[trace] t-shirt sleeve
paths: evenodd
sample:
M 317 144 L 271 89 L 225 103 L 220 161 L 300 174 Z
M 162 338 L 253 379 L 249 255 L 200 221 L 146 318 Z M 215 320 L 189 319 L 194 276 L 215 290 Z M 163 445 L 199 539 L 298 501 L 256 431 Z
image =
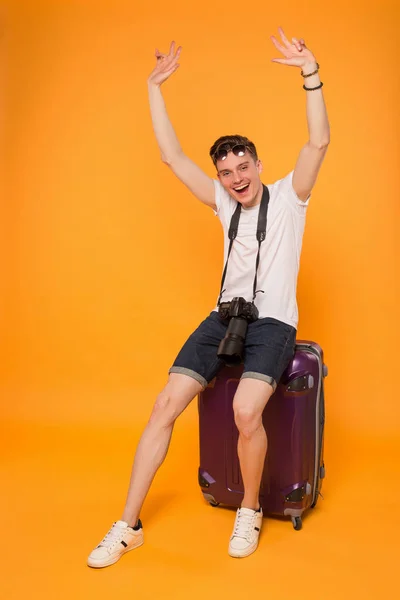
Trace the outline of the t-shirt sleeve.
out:
M 279 189 L 282 194 L 286 197 L 290 204 L 294 205 L 300 213 L 305 213 L 309 203 L 311 197 L 311 193 L 305 201 L 300 200 L 297 195 L 293 187 L 293 177 L 294 171 L 291 171 L 288 175 L 279 182 Z

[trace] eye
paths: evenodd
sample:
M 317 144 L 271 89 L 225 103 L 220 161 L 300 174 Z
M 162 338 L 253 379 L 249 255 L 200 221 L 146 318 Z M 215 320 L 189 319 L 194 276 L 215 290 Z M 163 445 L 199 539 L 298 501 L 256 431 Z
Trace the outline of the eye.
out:
M 230 173 L 228 172 L 230 171 L 226 171 L 222 173 L 223 176 L 226 177 L 224 176 L 229 176 Z
M 247 165 L 243 165 L 241 168 L 242 172 L 243 171 L 247 169 Z

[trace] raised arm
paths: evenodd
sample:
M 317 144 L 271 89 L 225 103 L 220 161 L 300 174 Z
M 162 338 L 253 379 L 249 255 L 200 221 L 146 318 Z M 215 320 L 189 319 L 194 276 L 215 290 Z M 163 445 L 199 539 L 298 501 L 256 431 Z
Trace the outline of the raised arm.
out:
M 162 161 L 169 166 L 174 173 L 189 189 L 199 200 L 215 209 L 215 194 L 213 180 L 208 176 L 192 161 L 184 153 L 168 116 L 161 90 L 161 85 L 180 67 L 178 62 L 181 51 L 180 46 L 175 53 L 175 43 L 171 42 L 169 54 L 165 55 L 156 50 L 157 64 L 148 79 L 149 98 L 152 121 L 155 134 L 161 153 Z
M 311 51 L 307 48 L 303 39 L 292 38 L 292 43 L 289 42 L 281 28 L 279 28 L 282 44 L 273 36 L 270 36 L 276 48 L 282 52 L 284 59 L 273 59 L 274 62 L 297 67 L 302 69 L 303 81 L 306 88 L 307 100 L 307 120 L 309 135 L 309 140 L 301 150 L 294 170 L 293 181 L 293 187 L 300 200 L 306 201 L 315 183 L 330 141 L 330 131 L 327 113 L 322 90 L 322 85 L 318 73 L 319 67 L 315 58 Z

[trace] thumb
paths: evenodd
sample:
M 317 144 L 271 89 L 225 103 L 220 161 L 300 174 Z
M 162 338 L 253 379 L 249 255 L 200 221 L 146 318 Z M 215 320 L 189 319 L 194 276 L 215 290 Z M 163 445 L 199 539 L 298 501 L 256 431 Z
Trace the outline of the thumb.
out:
M 289 64 L 289 62 L 285 59 L 271 59 L 272 62 L 274 62 L 282 64 Z

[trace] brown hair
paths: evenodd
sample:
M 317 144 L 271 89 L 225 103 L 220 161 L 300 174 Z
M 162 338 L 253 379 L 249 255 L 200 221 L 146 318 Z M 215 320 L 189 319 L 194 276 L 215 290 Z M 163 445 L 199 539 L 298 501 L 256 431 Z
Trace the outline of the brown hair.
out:
M 246 137 L 239 135 L 230 135 L 226 136 L 223 136 L 217 139 L 212 146 L 209 153 L 215 166 L 216 162 L 214 158 L 214 155 L 218 147 L 225 144 L 232 147 L 238 144 L 242 144 L 245 145 L 253 156 L 255 161 L 258 160 L 257 150 L 253 142 L 252 142 Z

